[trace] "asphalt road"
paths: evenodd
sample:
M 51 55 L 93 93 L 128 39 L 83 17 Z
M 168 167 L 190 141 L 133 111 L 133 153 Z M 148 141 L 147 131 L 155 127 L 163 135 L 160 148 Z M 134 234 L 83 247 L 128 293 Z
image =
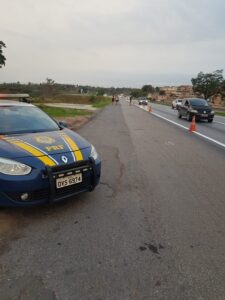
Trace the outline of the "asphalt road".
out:
M 199 133 L 204 135 L 219 142 L 224 144 L 225 147 L 225 117 L 219 116 L 215 116 L 214 119 L 213 123 L 209 123 L 205 121 L 197 122 L 197 130 Z M 163 117 L 173 121 L 186 127 L 190 127 L 190 122 L 188 122 L 185 118 L 179 119 L 177 116 L 177 110 L 174 110 L 170 107 L 164 105 L 156 104 L 151 104 L 154 113 L 158 114 Z
M 117 300 L 182 299 L 225 299 L 225 187 L 224 183 L 225 165 L 225 151 L 220 147 L 154 116 L 124 101 L 119 105 L 109 106 L 81 129 L 80 133 L 94 144 L 102 157 L 103 169 L 101 184 L 94 192 L 79 196 L 78 198 L 55 205 L 23 210 L 0 209 L 0 299 L 83 299 L 98 300 L 113 299 Z

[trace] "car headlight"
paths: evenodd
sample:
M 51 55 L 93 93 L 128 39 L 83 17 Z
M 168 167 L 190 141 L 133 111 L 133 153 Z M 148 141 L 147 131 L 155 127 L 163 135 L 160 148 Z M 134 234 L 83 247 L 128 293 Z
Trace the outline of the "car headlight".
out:
M 215 114 L 215 111 L 211 111 L 211 114 Z
M 198 113 L 198 111 L 197 110 L 193 110 L 193 109 L 189 111 L 192 113 Z
M 10 160 L 11 159 L 0 158 L 0 173 L 2 173 L 6 175 L 12 175 L 16 176 L 22 175 L 26 175 L 30 173 L 32 169 L 31 167 L 16 161 Z
M 92 144 L 91 147 L 91 152 L 90 157 L 92 157 L 95 161 L 98 157 L 98 154 L 94 146 Z

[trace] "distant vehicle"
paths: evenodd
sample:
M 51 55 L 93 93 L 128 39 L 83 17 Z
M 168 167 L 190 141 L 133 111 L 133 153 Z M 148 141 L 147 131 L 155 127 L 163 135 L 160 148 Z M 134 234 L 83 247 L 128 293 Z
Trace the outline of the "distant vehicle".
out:
M 214 112 L 205 99 L 197 98 L 188 98 L 183 100 L 182 104 L 179 106 L 178 111 L 178 118 L 182 118 L 184 116 L 189 121 L 191 121 L 194 115 L 196 118 L 196 120 L 206 120 L 210 123 L 213 122 L 215 112 Z
M 172 109 L 178 109 L 178 108 L 182 103 L 182 99 L 175 99 L 177 100 L 173 100 L 172 103 Z
M 57 122 L 51 118 L 36 106 L 19 101 L 4 100 L 0 96 L 0 201 L 0 206 L 33 206 L 46 203 L 56 202 L 76 195 L 85 192 L 93 190 L 99 182 L 101 170 L 101 161 L 93 145 L 76 133 L 66 128 L 62 122 Z M 11 99 L 22 99 L 16 95 L 7 97 Z
M 148 99 L 145 97 L 139 97 L 138 100 L 138 104 L 141 105 L 148 105 Z

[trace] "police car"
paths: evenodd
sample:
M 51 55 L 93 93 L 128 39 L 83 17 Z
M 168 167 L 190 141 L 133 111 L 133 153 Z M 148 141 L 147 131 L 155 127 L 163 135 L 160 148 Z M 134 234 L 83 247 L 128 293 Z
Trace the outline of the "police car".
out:
M 54 120 L 37 107 L 31 104 L 27 103 L 27 97 L 18 97 L 11 95 L 0 95 L 0 206 L 31 206 L 60 201 L 83 192 L 92 191 L 100 181 L 101 167 L 101 161 L 93 145 L 76 133 L 66 128 L 64 124 Z M 12 98 L 19 98 L 20 101 L 11 101 Z

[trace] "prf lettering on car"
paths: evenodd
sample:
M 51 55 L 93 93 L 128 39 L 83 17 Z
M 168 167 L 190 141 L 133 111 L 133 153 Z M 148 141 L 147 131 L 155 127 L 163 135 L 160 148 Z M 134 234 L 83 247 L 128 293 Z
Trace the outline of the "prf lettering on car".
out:
M 64 148 L 64 146 L 62 145 L 54 145 L 52 146 L 46 146 L 45 148 L 48 152 L 52 151 L 63 150 Z

